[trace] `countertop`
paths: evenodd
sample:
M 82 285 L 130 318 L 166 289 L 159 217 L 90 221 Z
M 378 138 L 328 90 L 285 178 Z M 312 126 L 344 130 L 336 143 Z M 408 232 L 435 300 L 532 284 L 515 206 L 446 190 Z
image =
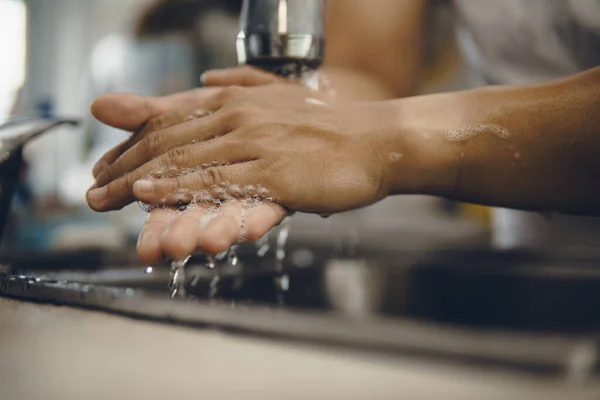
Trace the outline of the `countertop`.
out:
M 173 399 L 184 398 L 221 399 L 287 399 L 332 398 L 355 399 L 442 399 L 446 400 L 491 399 L 600 399 L 600 388 L 576 388 L 535 378 L 432 363 L 413 359 L 343 351 L 192 328 L 141 321 L 92 311 L 0 299 L 0 396 L 3 400 L 138 399 Z

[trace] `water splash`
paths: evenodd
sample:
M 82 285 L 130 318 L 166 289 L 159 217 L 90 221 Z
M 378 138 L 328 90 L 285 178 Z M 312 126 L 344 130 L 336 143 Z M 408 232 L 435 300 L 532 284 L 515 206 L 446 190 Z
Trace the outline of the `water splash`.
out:
M 277 275 L 275 279 L 275 286 L 277 293 L 277 302 L 279 305 L 283 305 L 285 301 L 285 292 L 287 292 L 289 288 L 289 276 L 283 272 L 283 264 L 286 254 L 285 248 L 288 239 L 290 226 L 288 217 L 283 220 L 278 230 L 276 238 L 275 257 L 275 271 Z
M 186 276 L 185 273 L 185 267 L 191 256 L 189 256 L 182 260 L 174 261 L 171 264 L 171 270 L 169 288 L 171 297 L 173 298 L 177 297 L 182 298 L 186 296 L 185 285 Z
M 271 248 L 269 241 L 269 234 L 267 234 L 257 241 L 255 243 L 257 250 L 257 255 L 262 258 L 268 253 Z

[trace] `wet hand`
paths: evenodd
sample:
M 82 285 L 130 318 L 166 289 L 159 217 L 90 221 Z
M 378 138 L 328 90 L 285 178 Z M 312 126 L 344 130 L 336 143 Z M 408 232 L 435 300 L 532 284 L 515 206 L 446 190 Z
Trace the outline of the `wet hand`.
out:
M 198 204 L 194 207 L 181 212 L 173 208 L 156 209 L 150 212 L 138 239 L 138 254 L 143 261 L 150 263 L 157 263 L 165 256 L 175 259 L 183 259 L 198 248 L 213 254 L 223 252 L 238 241 L 256 241 L 282 220 L 286 214 L 282 208 L 274 204 L 265 202 L 247 211 L 239 202 L 232 201 L 220 209 L 215 213 L 209 205 L 205 206 Z M 93 170 L 94 178 L 122 154 L 148 134 L 182 122 L 188 116 L 194 112 L 194 105 L 215 93 L 222 87 L 235 84 L 244 86 L 261 85 L 281 81 L 277 76 L 249 67 L 244 66 L 221 70 L 209 71 L 203 75 L 204 86 L 214 86 L 209 89 L 200 89 L 164 97 L 147 97 L 130 94 L 112 94 L 100 96 L 91 107 L 92 113 L 99 121 L 114 127 L 128 131 L 137 131 L 134 135 L 105 154 L 96 164 Z
M 202 83 L 208 87 L 161 97 L 153 97 L 124 93 L 105 94 L 98 97 L 91 106 L 91 113 L 99 121 L 110 126 L 130 132 L 135 132 L 132 136 L 109 151 L 99 159 L 93 168 L 92 175 L 96 177 L 122 154 L 151 132 L 165 129 L 173 125 L 180 123 L 197 109 L 197 105 L 204 101 L 224 87 L 233 85 L 244 86 L 257 86 L 281 81 L 282 79 L 270 73 L 248 66 L 240 66 L 221 70 L 211 70 L 204 73 L 202 77 Z
M 136 198 L 151 204 L 164 202 L 175 190 L 203 191 L 222 184 L 238 188 L 261 187 L 273 193 L 278 203 L 293 210 L 328 213 L 346 210 L 370 204 L 388 194 L 386 170 L 387 159 L 383 159 L 380 135 L 390 124 L 390 111 L 379 103 L 361 104 L 343 103 L 298 85 L 284 84 L 273 84 L 254 88 L 231 87 L 224 89 L 199 104 L 203 116 L 148 134 L 120 156 L 97 177 L 97 187 L 88 193 L 88 200 L 93 209 L 102 211 L 121 208 Z M 142 178 L 167 166 L 188 172 L 176 176 L 150 180 Z
M 285 210 L 273 203 L 264 202 L 250 209 L 246 209 L 239 201 L 232 200 L 226 203 L 216 212 L 208 205 L 195 205 L 183 211 L 179 211 L 172 207 L 154 209 L 150 212 L 138 239 L 137 249 L 138 255 L 142 261 L 152 264 L 157 263 L 165 256 L 176 260 L 183 259 L 198 249 L 210 254 L 216 254 L 226 251 L 234 244 L 245 241 L 252 242 L 259 239 L 275 226 L 283 220 L 286 215 Z

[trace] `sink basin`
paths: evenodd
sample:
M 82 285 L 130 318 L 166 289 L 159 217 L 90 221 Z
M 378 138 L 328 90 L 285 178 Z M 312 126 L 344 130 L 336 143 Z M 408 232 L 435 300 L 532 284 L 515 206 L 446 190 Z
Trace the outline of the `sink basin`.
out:
M 54 255 L 51 262 L 42 254 L 39 259 L 29 255 L 25 262 L 15 256 L 3 258 L 4 274 L 0 274 L 0 295 L 23 299 L 99 309 L 140 318 L 199 326 L 209 326 L 230 331 L 314 341 L 381 351 L 436 355 L 464 361 L 516 366 L 530 370 L 595 375 L 599 362 L 597 348 L 600 316 L 600 252 L 576 249 L 540 253 L 531 251 L 495 251 L 485 248 L 416 246 L 410 249 L 361 241 L 350 246 L 335 246 L 324 240 L 315 241 L 305 237 L 292 237 L 285 247 L 286 255 L 280 270 L 274 258 L 275 239 L 271 238 L 271 250 L 260 256 L 254 244 L 239 245 L 237 264 L 207 268 L 204 254 L 194 255 L 186 267 L 186 298 L 171 299 L 168 292 L 169 265 L 155 266 L 149 274 L 147 267 L 136 263 L 130 252 L 125 255 L 88 254 L 79 265 L 72 253 L 61 269 L 61 255 Z M 287 275 L 290 284 L 282 293 L 277 283 L 281 275 Z

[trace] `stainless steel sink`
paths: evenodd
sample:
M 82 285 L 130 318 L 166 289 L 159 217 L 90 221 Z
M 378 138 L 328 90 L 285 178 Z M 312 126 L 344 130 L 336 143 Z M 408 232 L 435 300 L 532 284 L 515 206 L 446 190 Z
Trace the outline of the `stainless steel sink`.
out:
M 319 343 L 393 354 L 399 353 L 491 367 L 513 368 L 528 373 L 550 373 L 562 378 L 575 376 L 580 381 L 596 381 L 599 363 L 597 347 L 600 322 L 600 253 L 577 250 L 541 254 L 534 252 L 497 252 L 486 249 L 449 248 L 444 250 L 402 250 L 358 244 L 352 250 L 352 256 L 325 243 L 295 239 L 287 244 L 283 272 L 289 275 L 289 288 L 284 294 L 284 305 L 278 305 L 277 286 L 273 281 L 279 275 L 272 252 L 260 257 L 254 245 L 239 246 L 239 263 L 212 270 L 206 267 L 203 254 L 193 257 L 188 266 L 186 285 L 188 299 L 170 299 L 167 287 L 169 273 L 167 265 L 154 267 L 151 275 L 126 252 L 122 255 L 98 253 L 94 256 L 89 254 L 85 265 L 74 263 L 68 269 L 52 267 L 44 255 L 38 262 L 30 255 L 26 262 L 19 263 L 16 256 L 4 258 L 4 274 L 0 276 L 0 295 L 16 298 L 104 310 L 134 317 L 220 329 L 235 332 Z M 218 279 L 216 296 L 209 298 L 216 275 Z M 61 257 L 53 255 L 59 267 Z

